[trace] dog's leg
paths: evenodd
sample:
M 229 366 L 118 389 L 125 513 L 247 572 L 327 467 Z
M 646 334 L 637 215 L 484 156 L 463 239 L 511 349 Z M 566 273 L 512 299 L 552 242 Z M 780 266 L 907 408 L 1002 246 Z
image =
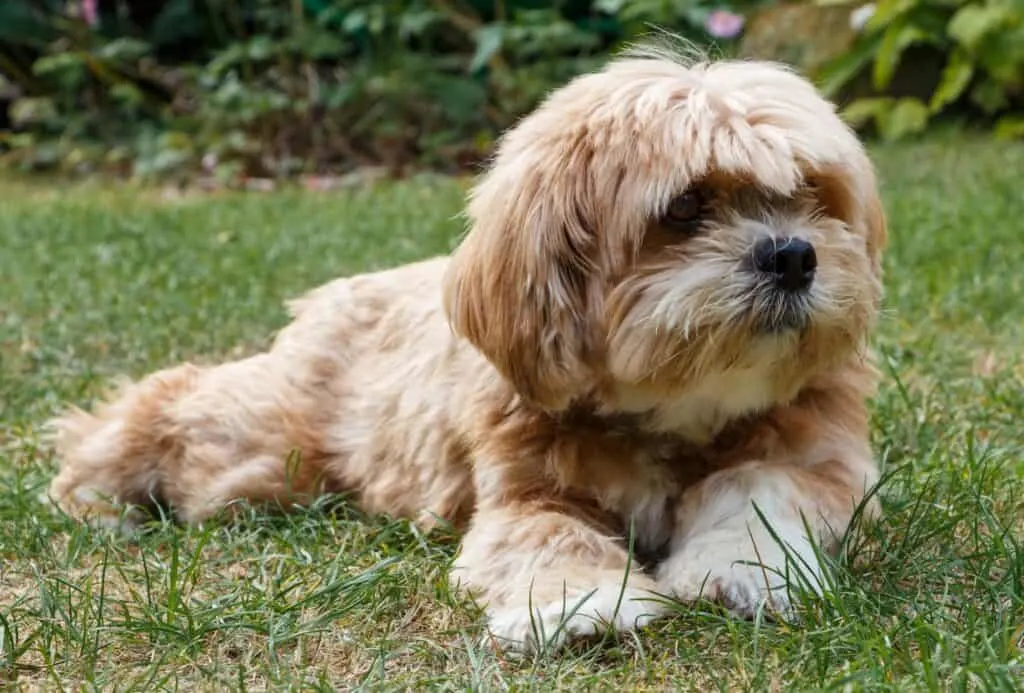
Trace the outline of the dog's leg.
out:
M 174 438 L 166 408 L 195 389 L 201 370 L 189 364 L 155 373 L 137 383 L 124 382 L 91 412 L 75 409 L 50 422 L 60 469 L 49 488 L 49 496 L 66 512 L 76 518 L 114 527 L 129 528 L 146 517 L 144 512 L 130 506 L 152 506 L 159 498 L 162 481 L 161 467 L 165 457 L 179 453 L 181 447 Z
M 622 632 L 643 626 L 662 612 L 653 580 L 632 564 L 622 541 L 602 532 L 583 519 L 533 503 L 479 509 L 464 539 L 452 578 L 486 604 L 490 631 L 501 648 L 535 650 L 562 645 L 568 638 L 589 636 L 610 630 Z
M 677 510 L 674 534 L 669 556 L 656 571 L 660 590 L 685 602 L 702 598 L 718 601 L 740 616 L 751 617 L 762 606 L 784 617 L 792 611 L 792 589 L 807 589 L 820 594 L 826 586 L 819 551 L 828 549 L 847 528 L 856 506 L 878 476 L 869 457 L 855 454 L 842 461 L 833 460 L 806 466 L 751 462 L 715 473 L 685 493 Z
M 266 386 L 273 374 L 263 356 L 207 369 L 186 365 L 155 373 L 136 383 L 127 384 L 92 412 L 75 411 L 53 422 L 61 470 L 50 486 L 50 495 L 70 516 L 127 529 L 146 517 L 129 506 L 165 505 L 180 520 L 197 523 L 219 512 L 236 501 L 293 503 L 307 501 L 321 490 L 318 461 L 309 459 L 311 428 L 302 417 L 301 401 L 284 386 Z

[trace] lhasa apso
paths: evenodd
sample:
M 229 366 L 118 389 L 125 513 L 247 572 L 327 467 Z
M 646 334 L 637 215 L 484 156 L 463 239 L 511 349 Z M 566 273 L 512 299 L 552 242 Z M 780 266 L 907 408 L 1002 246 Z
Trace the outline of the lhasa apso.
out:
M 452 256 L 332 281 L 290 304 L 293 319 L 266 353 L 218 366 L 179 365 L 127 384 L 91 413 L 75 409 L 53 422 L 61 468 L 49 493 L 70 514 L 122 523 L 140 519 L 138 506 L 165 504 L 182 522 L 200 522 L 239 501 L 291 505 L 331 492 L 348 492 L 365 511 L 413 518 L 427 526 L 441 519 L 465 530 L 452 577 L 486 606 L 490 632 L 507 647 L 529 648 L 604 631 L 636 629 L 665 611 L 667 600 L 715 599 L 747 617 L 760 607 L 789 610 L 795 575 L 814 590 L 822 585 L 821 553 L 848 527 L 856 507 L 870 515 L 876 506 L 864 499 L 879 474 L 868 442 L 867 400 L 876 384 L 866 345 L 881 297 L 880 258 L 887 233 L 873 169 L 861 144 L 808 82 L 782 66 L 761 62 L 689 61 L 655 50 L 636 50 L 557 90 L 506 135 L 468 202 L 469 233 Z M 661 559 L 646 565 L 630 556 L 630 547 Z

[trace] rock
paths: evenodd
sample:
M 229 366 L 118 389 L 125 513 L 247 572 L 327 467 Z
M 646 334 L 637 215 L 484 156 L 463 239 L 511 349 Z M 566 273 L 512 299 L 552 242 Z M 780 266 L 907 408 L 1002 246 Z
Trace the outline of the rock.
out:
M 840 4 L 821 5 L 811 2 L 784 2 L 765 6 L 754 13 L 748 22 L 746 31 L 738 49 L 740 57 L 780 61 L 792 65 L 810 79 L 817 80 L 821 69 L 853 48 L 872 9 L 866 1 Z M 877 96 L 914 97 L 927 102 L 940 78 L 944 58 L 941 52 L 929 46 L 910 46 L 904 53 L 888 87 L 880 92 L 872 88 L 871 63 L 839 92 L 833 96 L 838 103 L 845 104 L 857 98 Z
M 763 6 L 751 16 L 738 49 L 740 57 L 773 60 L 793 65 L 811 78 L 824 65 L 852 48 L 858 36 L 850 17 L 860 5 L 852 4 L 822 6 L 807 2 L 785 2 Z

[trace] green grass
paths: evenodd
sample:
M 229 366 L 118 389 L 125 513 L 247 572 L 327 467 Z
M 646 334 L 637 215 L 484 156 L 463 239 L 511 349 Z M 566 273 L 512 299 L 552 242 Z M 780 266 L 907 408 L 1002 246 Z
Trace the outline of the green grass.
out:
M 431 178 L 346 193 L 239 194 L 166 200 L 158 192 L 98 184 L 55 187 L 15 180 L 0 181 L 0 685 L 118 690 L 428 688 L 778 690 L 927 690 L 1012 689 L 1024 686 L 1024 654 L 1018 641 L 1024 621 L 1024 514 L 1020 492 L 1024 471 L 1024 146 L 948 138 L 876 149 L 891 226 L 887 308 L 877 341 L 887 376 L 875 404 L 875 441 L 889 476 L 882 490 L 886 518 L 852 535 L 849 555 L 837 564 L 835 596 L 807 607 L 802 626 L 735 621 L 708 604 L 686 607 L 634 638 L 578 647 L 562 657 L 515 660 L 481 648 L 479 611 L 446 588 L 445 576 L 456 546 L 453 537 L 423 537 L 405 523 L 316 508 L 285 517 L 253 517 L 236 524 L 188 528 L 157 524 L 133 543 L 81 528 L 38 502 L 56 462 L 40 440 L 40 424 L 64 401 L 87 403 L 107 377 L 123 371 L 135 376 L 183 358 L 230 355 L 259 348 L 285 319 L 281 301 L 338 274 L 394 264 L 450 249 L 460 232 L 461 184 Z

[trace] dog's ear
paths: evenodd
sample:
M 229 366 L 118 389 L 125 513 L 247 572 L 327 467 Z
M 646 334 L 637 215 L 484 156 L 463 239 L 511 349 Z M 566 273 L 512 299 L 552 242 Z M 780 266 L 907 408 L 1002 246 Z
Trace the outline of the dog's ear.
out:
M 453 256 L 445 282 L 445 309 L 453 329 L 477 348 L 508 379 L 522 396 L 548 409 L 563 409 L 593 381 L 587 364 L 592 345 L 592 320 L 587 313 L 587 288 L 593 275 L 594 236 L 586 221 L 588 205 L 583 188 L 586 164 L 569 145 L 543 147 L 521 139 L 505 142 L 493 165 L 472 192 L 467 210 L 470 231 Z

